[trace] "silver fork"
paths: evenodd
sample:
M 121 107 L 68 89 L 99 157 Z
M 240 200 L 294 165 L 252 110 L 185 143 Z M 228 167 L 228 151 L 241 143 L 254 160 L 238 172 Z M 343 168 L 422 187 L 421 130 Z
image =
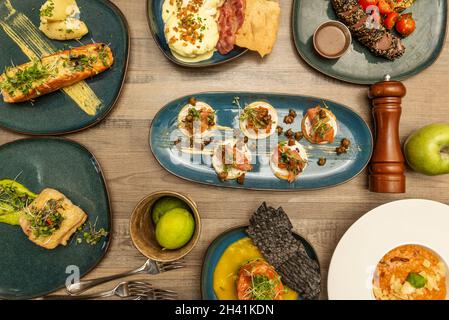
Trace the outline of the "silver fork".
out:
M 134 270 L 110 276 L 89 280 L 82 281 L 75 283 L 70 284 L 66 287 L 67 291 L 70 295 L 77 295 L 81 293 L 98 285 L 114 280 L 126 277 L 137 274 L 157 274 L 168 271 L 183 268 L 185 267 L 184 261 L 179 261 L 164 263 L 157 262 L 150 259 L 148 259 L 145 264 L 138 268 Z
M 121 298 L 129 298 L 147 300 L 174 300 L 177 296 L 176 292 L 160 289 L 156 289 L 149 283 L 141 281 L 130 281 L 128 282 L 123 282 L 119 283 L 116 287 L 111 290 L 87 295 L 79 295 L 75 296 L 65 295 L 52 295 L 46 296 L 41 299 L 46 300 L 83 300 L 99 298 L 104 298 L 113 296 L 117 296 Z

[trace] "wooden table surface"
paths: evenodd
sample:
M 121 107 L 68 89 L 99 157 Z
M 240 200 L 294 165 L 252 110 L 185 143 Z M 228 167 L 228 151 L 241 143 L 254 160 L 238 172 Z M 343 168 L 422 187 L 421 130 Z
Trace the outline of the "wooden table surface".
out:
M 291 218 L 296 230 L 310 241 L 317 251 L 322 267 L 322 298 L 326 298 L 327 271 L 333 251 L 344 232 L 364 213 L 384 203 L 405 198 L 423 198 L 449 203 L 449 185 L 447 177 L 427 177 L 408 171 L 407 176 L 408 189 L 406 195 L 390 195 L 370 193 L 367 189 L 367 176 L 366 172 L 346 184 L 335 188 L 319 191 L 285 193 L 279 192 L 244 191 L 199 185 L 179 179 L 162 169 L 150 152 L 148 144 L 148 134 L 151 121 L 158 110 L 168 102 L 178 97 L 204 91 L 225 90 L 263 91 L 311 95 L 330 99 L 352 107 L 371 123 L 370 106 L 367 97 L 367 87 L 347 84 L 327 77 L 313 70 L 301 60 L 294 47 L 291 31 L 291 14 L 292 0 L 281 0 L 282 21 L 276 46 L 272 54 L 262 61 L 257 54 L 250 53 L 228 64 L 216 67 L 198 70 L 181 68 L 168 61 L 159 50 L 152 38 L 147 23 L 145 9 L 145 0 L 113 0 L 127 17 L 131 35 L 131 59 L 124 89 L 118 104 L 110 115 L 100 124 L 93 128 L 67 137 L 85 145 L 96 155 L 105 173 L 112 201 L 113 219 L 112 243 L 106 258 L 86 278 L 105 276 L 129 270 L 141 265 L 146 260 L 133 246 L 129 234 L 128 223 L 131 212 L 139 200 L 149 193 L 160 190 L 174 190 L 190 195 L 198 204 L 203 223 L 203 231 L 198 246 L 186 258 L 188 268 L 153 276 L 143 276 L 135 277 L 148 280 L 158 287 L 178 291 L 181 299 L 199 299 L 202 258 L 210 242 L 223 231 L 246 223 L 252 212 L 264 201 L 275 207 L 282 206 Z M 403 102 L 403 115 L 401 125 L 401 138 L 405 139 L 413 130 L 434 122 L 449 122 L 447 107 L 449 99 L 449 49 L 446 45 L 437 63 L 419 75 L 404 82 L 409 92 Z M 0 129 L 0 144 L 24 137 Z M 99 288 L 111 288 L 112 282 Z

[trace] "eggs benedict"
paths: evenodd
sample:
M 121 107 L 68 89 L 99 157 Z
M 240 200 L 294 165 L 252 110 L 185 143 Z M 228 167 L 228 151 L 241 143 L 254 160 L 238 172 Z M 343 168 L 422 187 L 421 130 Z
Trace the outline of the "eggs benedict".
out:
M 216 0 L 165 0 L 163 7 L 163 18 L 165 25 L 164 33 L 169 47 L 175 57 L 181 61 L 190 62 L 196 62 L 206 60 L 212 57 L 219 39 L 219 32 L 216 20 L 218 7 L 222 5 L 222 1 Z

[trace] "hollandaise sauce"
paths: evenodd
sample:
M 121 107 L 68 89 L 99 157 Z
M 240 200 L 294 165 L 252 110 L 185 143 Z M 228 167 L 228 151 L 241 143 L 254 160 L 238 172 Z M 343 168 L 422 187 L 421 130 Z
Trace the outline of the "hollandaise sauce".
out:
M 219 300 L 238 300 L 237 289 L 237 285 L 238 275 L 241 267 L 251 261 L 264 258 L 258 248 L 255 246 L 250 238 L 243 238 L 230 245 L 225 251 L 219 261 L 214 272 L 213 281 L 214 290 L 216 295 Z M 285 286 L 285 292 L 283 295 L 283 300 L 298 300 L 298 294 Z
M 173 54 L 178 60 L 186 62 L 197 62 L 206 60 L 212 57 L 216 49 L 216 46 L 219 39 L 219 33 L 217 21 L 218 8 L 222 4 L 217 0 L 165 0 L 162 10 L 162 14 L 165 25 L 164 33 L 169 47 Z

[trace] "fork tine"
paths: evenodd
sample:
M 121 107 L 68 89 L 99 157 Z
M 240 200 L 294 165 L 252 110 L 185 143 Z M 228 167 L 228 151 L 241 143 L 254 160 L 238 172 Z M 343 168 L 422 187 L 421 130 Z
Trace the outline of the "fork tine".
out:
M 156 262 L 156 263 L 159 269 L 163 269 L 172 266 L 185 266 L 185 261 L 183 260 L 177 260 L 179 261 L 167 262 L 166 263 Z
M 141 288 L 153 288 L 152 284 L 144 282 L 134 282 L 132 281 L 128 283 L 128 287 Z
M 176 296 L 160 293 L 156 294 L 154 294 L 154 299 L 157 300 L 175 300 L 177 298 L 177 294 Z
M 159 289 L 155 289 L 155 292 L 162 292 L 164 293 L 177 295 L 177 292 L 171 290 Z
M 155 296 L 157 297 L 161 297 L 163 299 L 175 299 L 179 296 L 178 295 L 177 293 L 164 290 L 160 290 L 157 292 L 155 292 Z
M 160 294 L 168 296 L 177 296 L 178 294 L 176 292 L 168 290 L 158 289 L 156 289 L 154 290 L 155 294 Z
M 131 282 L 130 282 L 128 285 L 128 286 L 135 287 L 150 287 L 151 289 L 152 285 L 153 284 L 147 283 Z
M 153 297 L 157 300 L 173 300 L 179 295 L 174 291 L 166 290 L 162 289 L 154 288 L 152 284 L 144 281 L 130 281 L 128 284 L 128 289 L 131 296 L 144 296 Z
M 185 264 L 180 262 L 176 263 L 171 263 L 161 264 L 161 266 L 159 268 L 160 272 L 164 272 L 172 270 L 184 268 L 185 266 Z

